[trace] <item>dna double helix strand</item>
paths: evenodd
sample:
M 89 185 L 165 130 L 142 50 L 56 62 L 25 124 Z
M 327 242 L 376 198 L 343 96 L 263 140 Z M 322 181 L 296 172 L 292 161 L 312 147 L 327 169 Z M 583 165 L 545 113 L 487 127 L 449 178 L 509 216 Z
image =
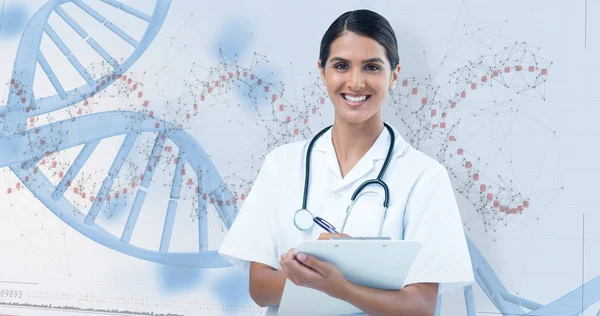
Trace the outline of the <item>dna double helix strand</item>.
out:
M 237 213 L 236 203 L 219 203 L 234 200 L 223 181 L 208 155 L 194 138 L 175 125 L 142 113 L 127 111 L 114 111 L 84 115 L 27 130 L 27 119 L 74 105 L 105 89 L 126 72 L 148 48 L 160 29 L 170 6 L 171 0 L 156 0 L 152 16 L 114 0 L 100 0 L 126 13 L 128 18 L 148 22 L 145 31 L 139 42 L 82 0 L 50 0 L 31 18 L 24 31 L 16 55 L 7 105 L 0 108 L 0 168 L 9 167 L 38 200 L 69 226 L 96 242 L 124 254 L 162 264 L 187 267 L 217 268 L 230 265 L 214 251 L 208 251 L 208 222 L 205 216 L 198 216 L 198 252 L 169 252 L 175 217 L 180 200 L 183 169 L 191 170 L 195 175 L 202 190 L 198 193 L 198 209 L 206 209 L 209 200 L 201 192 L 210 192 L 210 198 L 216 201 L 213 205 L 224 225 L 229 229 Z M 467 236 L 476 282 L 501 313 L 511 315 L 577 315 L 600 299 L 600 277 L 595 278 L 551 303 L 544 305 L 510 294 L 476 246 Z M 136 140 L 146 133 L 156 134 L 149 158 L 121 235 L 117 236 L 100 227 L 96 221 L 113 185 L 130 154 Z M 162 151 L 167 141 L 173 142 L 179 149 L 175 171 L 170 186 L 170 194 L 158 251 L 130 244 Z M 101 140 L 120 135 L 126 136 L 89 210 L 79 209 L 63 195 L 91 156 Z M 65 22 L 96 52 L 112 67 L 110 73 L 92 77 L 71 51 L 60 36 L 47 22 L 53 13 Z M 75 21 L 61 6 L 67 3 L 72 3 L 134 48 L 133 52 L 121 63 L 114 58 Z M 87 84 L 66 91 L 40 49 L 41 39 L 44 34 L 56 45 Z M 49 154 L 80 146 L 84 146 L 58 185 L 54 185 L 35 165 Z M 55 95 L 43 98 L 35 98 L 33 91 L 35 72 L 38 63 L 56 91 Z M 472 286 L 463 287 L 468 316 L 476 315 Z M 442 310 L 439 304 L 436 313 Z
M 169 252 L 169 248 L 185 170 L 189 165 L 203 191 L 198 196 L 198 209 L 205 209 L 210 200 L 220 201 L 213 205 L 224 225 L 229 229 L 237 213 L 236 205 L 222 202 L 234 200 L 228 190 L 217 190 L 226 186 L 206 152 L 196 140 L 177 126 L 145 114 L 131 111 L 117 111 L 89 114 L 33 128 L 27 130 L 27 119 L 71 106 L 90 97 L 106 88 L 123 75 L 140 57 L 154 40 L 169 10 L 171 0 L 155 0 L 152 16 L 116 0 L 101 0 L 106 4 L 118 9 L 126 14 L 127 19 L 138 19 L 148 23 L 139 42 L 82 0 L 51 0 L 36 12 L 28 23 L 22 35 L 16 55 L 7 105 L 0 108 L 0 168 L 9 167 L 34 196 L 59 218 L 74 229 L 96 242 L 119 252 L 145 260 L 175 266 L 208 268 L 230 266 L 214 251 L 208 251 L 208 221 L 206 216 L 198 216 L 198 252 Z M 110 199 L 110 191 L 127 159 L 136 140 L 144 133 L 157 134 L 149 159 L 129 213 L 125 226 L 120 236 L 115 235 L 100 227 L 96 222 L 103 204 Z M 139 247 L 130 243 L 160 156 L 166 141 L 172 141 L 179 149 L 176 169 L 172 179 L 169 200 L 158 250 Z M 63 195 L 92 154 L 101 140 L 125 134 L 124 140 L 89 210 L 79 209 Z M 56 15 L 72 28 L 113 70 L 93 78 L 64 42 L 62 36 L 49 25 L 48 20 L 51 15 Z M 72 3 L 85 14 L 90 16 L 135 49 L 120 63 L 72 17 L 62 6 L 67 3 Z M 44 33 L 54 43 L 87 84 L 67 91 L 60 82 L 41 50 L 41 40 Z M 82 149 L 58 185 L 54 185 L 35 165 L 45 156 L 81 145 Z M 38 63 L 56 91 L 55 95 L 43 98 L 36 98 L 33 91 L 35 72 Z M 123 23 L 125 19 L 120 14 L 118 23 Z M 211 192 L 209 198 L 201 195 Z

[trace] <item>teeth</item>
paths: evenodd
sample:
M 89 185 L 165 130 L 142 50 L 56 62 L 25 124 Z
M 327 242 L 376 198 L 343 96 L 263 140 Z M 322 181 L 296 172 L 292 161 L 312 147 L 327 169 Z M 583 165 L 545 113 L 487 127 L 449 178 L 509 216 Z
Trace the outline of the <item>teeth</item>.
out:
M 352 97 L 344 94 L 344 98 L 349 101 L 352 102 L 360 102 L 364 101 L 367 97 L 366 95 L 358 97 Z

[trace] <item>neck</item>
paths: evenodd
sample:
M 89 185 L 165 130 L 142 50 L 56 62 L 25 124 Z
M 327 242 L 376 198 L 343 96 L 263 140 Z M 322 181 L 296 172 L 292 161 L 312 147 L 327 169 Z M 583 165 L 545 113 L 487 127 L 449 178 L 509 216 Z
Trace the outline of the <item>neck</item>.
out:
M 347 123 L 341 120 L 336 120 L 332 128 L 332 139 L 340 169 L 343 178 L 365 154 L 372 146 L 380 134 L 384 126 L 380 118 L 374 118 L 362 123 L 356 124 Z

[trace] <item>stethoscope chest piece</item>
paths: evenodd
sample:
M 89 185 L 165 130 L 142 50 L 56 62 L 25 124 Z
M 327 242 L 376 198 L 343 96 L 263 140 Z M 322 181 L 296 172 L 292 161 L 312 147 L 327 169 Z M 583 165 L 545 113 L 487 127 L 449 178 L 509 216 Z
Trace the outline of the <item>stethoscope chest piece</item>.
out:
M 313 215 L 309 210 L 305 209 L 301 209 L 297 210 L 294 216 L 294 224 L 299 230 L 303 231 L 307 231 L 312 229 L 314 225 Z

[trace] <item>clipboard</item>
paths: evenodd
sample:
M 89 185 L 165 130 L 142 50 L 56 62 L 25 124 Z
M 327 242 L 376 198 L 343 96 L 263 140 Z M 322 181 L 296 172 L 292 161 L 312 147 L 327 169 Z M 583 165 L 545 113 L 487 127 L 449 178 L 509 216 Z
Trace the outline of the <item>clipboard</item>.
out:
M 396 240 L 364 239 L 340 239 L 334 240 L 309 241 L 299 245 L 294 253 L 303 252 L 314 256 L 318 259 L 334 264 L 342 271 L 346 279 L 355 284 L 387 290 L 400 290 L 404 285 L 404 281 L 414 262 L 417 255 L 421 248 L 421 243 L 416 241 Z M 349 303 L 332 297 L 322 292 L 310 288 L 298 286 L 287 279 L 278 311 L 278 315 L 334 315 L 362 313 L 359 309 Z

